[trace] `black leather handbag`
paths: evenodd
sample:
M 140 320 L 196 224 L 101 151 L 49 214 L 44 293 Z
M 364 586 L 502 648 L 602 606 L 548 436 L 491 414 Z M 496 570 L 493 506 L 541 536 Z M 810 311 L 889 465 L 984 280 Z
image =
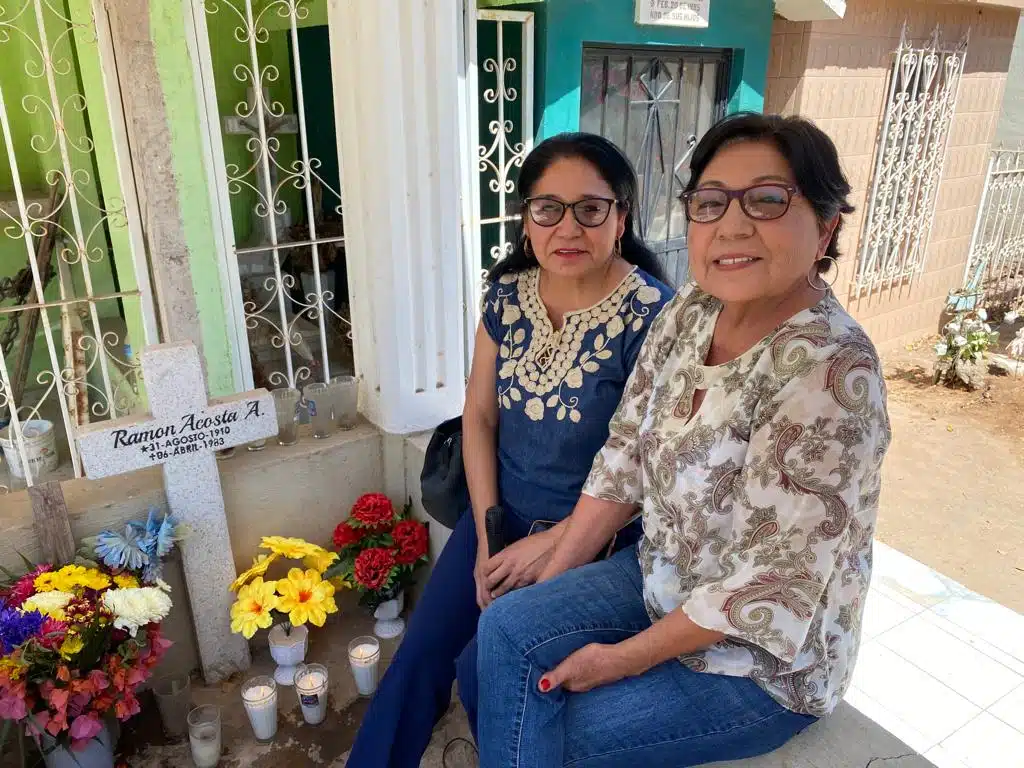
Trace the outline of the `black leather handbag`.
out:
M 420 479 L 423 507 L 433 520 L 450 529 L 454 528 L 459 518 L 471 506 L 462 455 L 462 417 L 457 417 L 440 424 L 434 432 L 428 446 Z

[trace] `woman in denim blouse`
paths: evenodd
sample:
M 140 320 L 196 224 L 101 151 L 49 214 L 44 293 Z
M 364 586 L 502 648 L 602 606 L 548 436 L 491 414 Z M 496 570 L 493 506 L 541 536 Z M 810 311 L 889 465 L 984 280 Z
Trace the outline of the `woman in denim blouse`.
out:
M 580 494 L 595 457 L 609 435 L 608 426 L 652 321 L 671 295 L 655 258 L 633 230 L 638 181 L 628 160 L 618 148 L 599 136 L 566 133 L 541 143 L 526 157 L 519 179 L 524 229 L 512 254 L 491 269 L 476 340 L 463 420 L 463 451 L 471 503 L 454 530 L 413 613 L 407 633 L 370 706 L 348 761 L 350 768 L 416 768 L 436 723 L 449 706 L 453 681 L 458 673 L 460 695 L 474 727 L 476 708 L 476 629 L 481 610 L 505 592 L 534 582 L 543 569 Z M 495 557 L 489 557 L 484 529 L 484 512 L 499 504 L 505 509 L 503 539 L 511 544 Z M 527 536 L 536 520 L 559 523 L 545 531 Z M 639 529 L 617 537 L 620 546 L 636 542 Z

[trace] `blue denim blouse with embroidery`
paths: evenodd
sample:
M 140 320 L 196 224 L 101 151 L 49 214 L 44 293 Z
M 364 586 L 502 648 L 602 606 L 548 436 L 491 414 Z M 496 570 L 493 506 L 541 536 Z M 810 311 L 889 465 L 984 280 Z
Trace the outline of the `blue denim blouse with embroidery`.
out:
M 539 267 L 502 277 L 487 290 L 482 311 L 483 326 L 499 348 L 496 364 L 499 419 L 497 443 L 499 493 L 504 507 L 526 521 L 564 519 L 574 508 L 595 456 L 608 438 L 610 422 L 652 321 L 672 295 L 671 289 L 638 268 L 633 269 L 610 295 L 590 308 L 567 313 L 561 331 L 554 329 L 539 294 Z

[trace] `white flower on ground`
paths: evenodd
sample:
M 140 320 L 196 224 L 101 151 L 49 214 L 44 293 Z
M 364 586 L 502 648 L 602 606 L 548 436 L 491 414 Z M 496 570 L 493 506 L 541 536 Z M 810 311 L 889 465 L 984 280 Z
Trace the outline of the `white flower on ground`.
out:
M 1013 340 L 1008 346 L 1008 351 L 1011 357 L 1015 359 L 1020 359 L 1024 358 L 1024 329 L 1021 329 Z
M 1004 314 L 1003 322 L 1008 325 L 1012 325 L 1015 324 L 1019 317 L 1019 314 L 1015 311 L 1011 311 Z
M 944 327 L 944 332 L 948 334 L 957 334 L 961 331 L 961 326 L 959 322 L 950 322 Z
M 142 587 L 111 590 L 104 592 L 102 597 L 104 604 L 114 615 L 115 619 L 114 623 L 115 627 L 129 631 L 133 634 L 142 626 L 163 620 L 169 612 L 172 602 L 169 596 L 159 587 Z
M 954 346 L 959 347 L 965 346 L 969 342 L 965 337 L 961 335 L 957 335 L 953 340 Z
M 982 309 L 978 309 L 976 313 L 979 319 L 983 321 L 987 320 L 988 314 L 985 309 L 981 308 Z
M 935 346 L 935 351 L 938 356 L 943 356 L 947 354 L 948 350 L 948 344 L 939 342 Z

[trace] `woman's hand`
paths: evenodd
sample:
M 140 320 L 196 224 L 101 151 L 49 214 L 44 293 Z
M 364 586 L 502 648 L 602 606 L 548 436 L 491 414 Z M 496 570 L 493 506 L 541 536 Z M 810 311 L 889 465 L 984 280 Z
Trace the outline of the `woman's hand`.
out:
M 543 531 L 524 538 L 507 547 L 484 564 L 485 584 L 491 599 L 495 599 L 514 589 L 535 583 L 546 565 L 554 548 L 556 540 L 551 531 Z
M 578 693 L 587 691 L 643 672 L 643 666 L 636 663 L 620 644 L 610 645 L 592 643 L 583 647 L 566 658 L 554 669 L 544 675 L 539 682 L 541 692 L 548 693 L 560 687 L 566 691 Z

